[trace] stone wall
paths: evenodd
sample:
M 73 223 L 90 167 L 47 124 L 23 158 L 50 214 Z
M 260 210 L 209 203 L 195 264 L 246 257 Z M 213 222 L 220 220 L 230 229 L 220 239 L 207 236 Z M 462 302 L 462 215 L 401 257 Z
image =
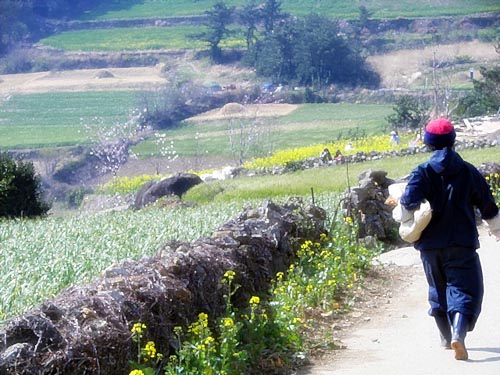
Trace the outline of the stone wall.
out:
M 389 196 L 388 187 L 395 181 L 387 177 L 387 172 L 383 171 L 378 171 L 368 170 L 359 175 L 358 181 L 359 185 L 348 190 L 345 193 L 344 205 L 345 215 L 356 219 L 359 226 L 358 231 L 358 237 L 366 242 L 370 242 L 375 239 L 387 242 L 399 242 L 401 240 L 398 234 L 398 224 L 392 217 L 392 208 L 384 203 Z
M 226 285 L 220 282 L 228 269 L 236 272 L 234 283 L 241 285 L 232 301 L 236 308 L 245 308 L 252 294 L 266 299 L 271 280 L 278 272 L 287 270 L 294 260 L 295 251 L 303 240 L 317 241 L 324 230 L 325 212 L 320 208 L 306 204 L 298 198 L 281 205 L 266 201 L 260 207 L 247 209 L 237 217 L 223 225 L 209 238 L 202 238 L 192 243 L 176 242 L 168 243 L 154 256 L 144 258 L 139 261 L 128 261 L 109 267 L 99 279 L 88 285 L 70 287 L 38 308 L 8 322 L 0 333 L 0 374 L 74 375 L 87 374 L 123 375 L 128 367 L 128 361 L 136 357 L 136 344 L 131 341 L 130 329 L 135 322 L 147 324 L 147 340 L 154 340 L 160 352 L 168 356 L 176 345 L 173 329 L 176 325 L 185 327 L 196 320 L 199 313 L 204 311 L 213 320 L 225 313 Z

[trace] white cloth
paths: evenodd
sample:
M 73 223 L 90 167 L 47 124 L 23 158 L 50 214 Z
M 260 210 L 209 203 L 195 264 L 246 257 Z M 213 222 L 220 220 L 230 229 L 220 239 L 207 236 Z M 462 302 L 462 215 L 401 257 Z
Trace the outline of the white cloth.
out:
M 418 240 L 422 232 L 429 223 L 432 217 L 432 210 L 429 202 L 425 200 L 421 203 L 419 209 L 409 211 L 400 204 L 400 199 L 406 187 L 406 183 L 397 183 L 389 186 L 389 193 L 392 199 L 397 202 L 397 203 L 392 212 L 393 219 L 400 223 L 399 230 L 399 234 L 402 239 L 407 242 L 412 243 Z
M 500 213 L 499 213 L 493 218 L 488 220 L 484 220 L 486 223 L 488 227 L 489 233 L 494 236 L 499 237 L 500 237 Z

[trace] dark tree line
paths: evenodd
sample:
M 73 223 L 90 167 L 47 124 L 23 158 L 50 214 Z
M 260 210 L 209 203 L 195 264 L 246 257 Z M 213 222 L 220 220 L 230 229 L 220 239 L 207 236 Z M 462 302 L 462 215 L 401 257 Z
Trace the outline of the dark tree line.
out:
M 210 11 L 206 11 L 207 19 L 205 24 L 207 32 L 193 36 L 208 43 L 211 59 L 217 63 L 224 61 L 220 44 L 223 38 L 233 34 L 229 26 L 235 23 L 242 25 L 247 48 L 244 58 L 245 63 L 255 68 L 258 74 L 278 82 L 292 81 L 307 85 L 317 85 L 321 86 L 331 84 L 378 86 L 380 80 L 377 74 L 371 70 L 361 52 L 360 44 L 356 37 L 350 37 L 342 33 L 335 21 L 313 13 L 303 18 L 293 17 L 281 11 L 281 2 L 277 0 L 267 0 L 258 6 L 255 0 L 250 0 L 240 9 L 230 8 L 222 1 L 217 2 Z
M 46 23 L 47 19 L 69 19 L 75 17 L 85 11 L 91 9 L 102 2 L 102 0 L 82 0 L 78 1 L 70 0 L 48 0 L 44 1 L 36 0 L 0 0 L 0 56 L 4 54 L 13 46 L 20 42 L 33 40 L 43 36 L 47 30 Z

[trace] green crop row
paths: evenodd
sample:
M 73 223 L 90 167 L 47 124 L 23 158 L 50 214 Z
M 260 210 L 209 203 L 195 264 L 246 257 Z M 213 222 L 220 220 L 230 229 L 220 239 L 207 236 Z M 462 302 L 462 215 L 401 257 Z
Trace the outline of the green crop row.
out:
M 39 148 L 84 143 L 88 142 L 88 135 L 84 130 L 83 124 L 93 122 L 97 117 L 101 123 L 110 126 L 118 122 L 125 122 L 134 108 L 137 94 L 125 91 L 107 92 L 92 92 L 61 92 L 37 94 L 13 95 L 0 102 L 0 149 L 25 148 Z
M 64 287 L 81 284 L 98 277 L 105 268 L 128 259 L 136 260 L 144 256 L 152 256 L 161 245 L 171 240 L 181 240 L 192 241 L 202 236 L 211 234 L 215 228 L 242 210 L 243 203 L 231 203 L 227 204 L 212 204 L 186 209 L 173 209 L 163 210 L 158 208 L 66 218 L 51 217 L 38 220 L 0 220 L 0 244 L 2 259 L 0 266 L 0 283 L 2 290 L 0 297 L 0 321 L 21 313 L 59 292 Z
M 204 31 L 204 26 L 176 26 L 174 27 L 153 27 L 131 28 L 121 28 L 101 29 L 68 31 L 53 35 L 41 40 L 40 44 L 54 48 L 69 51 L 121 51 L 144 50 L 153 50 L 200 49 L 207 48 L 207 43 L 200 40 L 189 37 Z M 238 37 L 237 32 L 234 37 L 225 40 L 221 43 L 221 47 L 240 48 L 246 46 L 241 32 Z

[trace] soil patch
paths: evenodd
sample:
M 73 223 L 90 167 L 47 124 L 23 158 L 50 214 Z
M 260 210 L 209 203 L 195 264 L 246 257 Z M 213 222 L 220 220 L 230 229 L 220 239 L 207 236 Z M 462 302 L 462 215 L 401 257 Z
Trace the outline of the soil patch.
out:
M 202 114 L 190 118 L 189 121 L 205 121 L 218 120 L 232 118 L 249 118 L 272 117 L 284 116 L 292 112 L 299 107 L 298 105 L 290 104 L 255 104 L 243 105 L 236 103 L 229 103 L 221 108 L 206 112 Z
M 402 50 L 380 55 L 369 56 L 367 60 L 377 72 L 381 75 L 382 87 L 387 88 L 402 88 L 406 87 L 420 77 L 422 73 L 431 69 L 433 59 L 435 58 L 437 62 L 454 62 L 457 57 L 468 57 L 475 63 L 483 63 L 487 62 L 498 61 L 498 57 L 493 44 L 474 41 L 472 42 L 430 46 L 420 49 Z M 479 71 L 474 78 L 479 79 Z
M 43 72 L 33 73 L 4 75 L 0 76 L 0 95 L 41 93 L 48 92 L 104 91 L 109 90 L 130 90 L 151 89 L 157 86 L 160 86 L 168 82 L 162 75 L 160 69 L 153 67 L 137 67 L 135 68 L 123 68 L 89 69 L 50 72 Z

